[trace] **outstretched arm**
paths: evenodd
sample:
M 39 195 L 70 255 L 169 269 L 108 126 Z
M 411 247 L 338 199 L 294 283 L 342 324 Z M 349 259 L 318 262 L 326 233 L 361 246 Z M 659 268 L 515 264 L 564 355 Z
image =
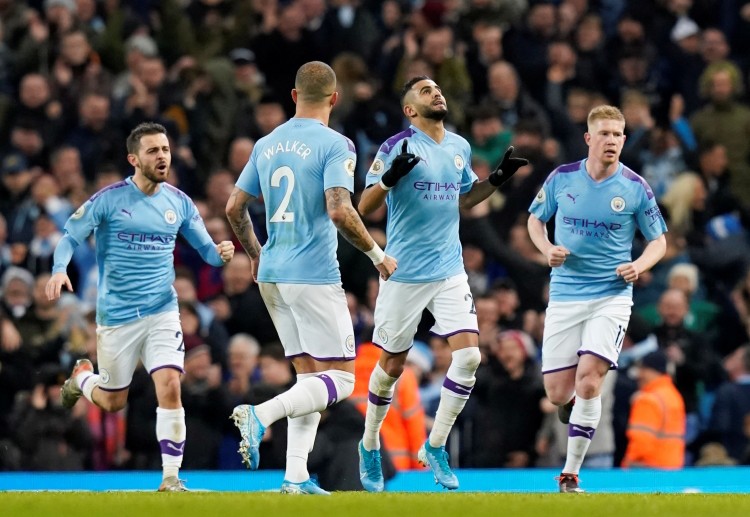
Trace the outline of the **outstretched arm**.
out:
M 367 254 L 384 279 L 388 279 L 395 270 L 397 262 L 394 258 L 387 256 L 379 246 L 374 242 L 352 204 L 350 192 L 346 188 L 340 187 L 335 187 L 325 190 L 327 212 L 332 221 L 344 238 L 359 250 Z
M 510 146 L 506 151 L 501 161 L 487 179 L 480 181 L 474 183 L 469 191 L 461 195 L 459 200 L 460 208 L 465 209 L 471 208 L 488 198 L 494 191 L 505 183 L 516 173 L 518 169 L 529 164 L 528 160 L 524 158 L 511 157 L 515 147 Z

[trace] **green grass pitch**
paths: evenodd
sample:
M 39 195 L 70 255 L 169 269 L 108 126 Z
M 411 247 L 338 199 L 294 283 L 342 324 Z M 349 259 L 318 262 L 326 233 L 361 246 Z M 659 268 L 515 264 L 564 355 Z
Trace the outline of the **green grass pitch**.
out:
M 189 517 L 281 517 L 285 516 L 306 517 L 313 516 L 340 517 L 441 517 L 497 516 L 508 517 L 739 517 L 750 517 L 750 495 L 725 494 L 559 494 L 457 493 L 427 494 L 395 493 L 372 494 L 344 492 L 334 493 L 332 497 L 317 497 L 268 493 L 204 492 L 166 494 L 135 492 L 0 492 L 0 514 L 4 517 L 82 517 L 91 516 L 114 517 L 166 517 L 170 516 Z

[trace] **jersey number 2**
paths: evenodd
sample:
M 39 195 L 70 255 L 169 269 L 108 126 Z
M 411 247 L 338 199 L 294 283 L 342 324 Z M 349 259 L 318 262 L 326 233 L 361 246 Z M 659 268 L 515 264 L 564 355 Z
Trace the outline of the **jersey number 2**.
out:
M 285 211 L 290 201 L 291 195 L 295 185 L 294 171 L 289 167 L 285 165 L 275 170 L 271 177 L 271 187 L 281 187 L 281 178 L 286 178 L 286 190 L 280 204 L 270 219 L 270 222 L 277 223 L 289 223 L 294 222 L 294 213 Z

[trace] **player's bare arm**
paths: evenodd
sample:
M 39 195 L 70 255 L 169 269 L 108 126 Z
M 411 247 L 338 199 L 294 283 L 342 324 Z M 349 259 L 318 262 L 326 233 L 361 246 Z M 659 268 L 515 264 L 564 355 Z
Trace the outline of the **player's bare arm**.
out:
M 368 255 L 371 259 L 383 278 L 387 280 L 397 267 L 397 261 L 393 258 L 386 255 L 377 245 L 367 231 L 357 212 L 352 205 L 350 192 L 346 188 L 340 187 L 334 187 L 325 190 L 327 212 L 333 223 L 344 238 L 359 250 Z
M 360 214 L 367 215 L 373 212 L 381 206 L 382 206 L 389 192 L 381 187 L 379 183 L 372 185 L 364 190 L 361 195 L 360 201 L 358 205 L 358 210 Z
M 633 262 L 622 264 L 616 268 L 616 274 L 621 277 L 627 282 L 630 283 L 637 281 L 640 275 L 644 272 L 650 269 L 663 258 L 666 251 L 666 239 L 664 234 L 661 235 L 648 243 L 640 257 Z
M 245 250 L 251 259 L 257 259 L 261 251 L 261 246 L 254 233 L 253 226 L 248 213 L 248 206 L 254 197 L 238 188 L 234 189 L 228 200 L 225 211 L 226 215 L 235 234 Z
M 57 299 L 61 296 L 62 287 L 65 286 L 71 292 L 73 292 L 72 284 L 67 274 L 63 272 L 52 274 L 45 287 L 45 291 L 49 301 Z
M 556 246 L 549 241 L 546 224 L 532 214 L 529 217 L 527 226 L 531 240 L 539 250 L 547 257 L 549 267 L 559 267 L 564 263 L 567 256 L 571 253 L 564 246 Z

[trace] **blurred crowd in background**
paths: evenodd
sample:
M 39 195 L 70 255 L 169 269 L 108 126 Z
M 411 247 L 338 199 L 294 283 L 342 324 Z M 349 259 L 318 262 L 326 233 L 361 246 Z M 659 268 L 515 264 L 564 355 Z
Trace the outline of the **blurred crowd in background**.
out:
M 687 417 L 685 465 L 750 464 L 750 246 L 750 107 L 745 86 L 750 65 L 750 4 L 739 0 L 121 0 L 0 0 L 0 470 L 159 469 L 160 455 L 154 439 L 155 394 L 144 370 L 135 374 L 127 410 L 109 415 L 82 399 L 71 413 L 60 408 L 59 390 L 77 357 L 96 359 L 95 308 L 97 272 L 92 245 L 79 247 L 69 270 L 76 291 L 53 303 L 43 295 L 54 251 L 68 216 L 94 192 L 132 173 L 126 160 L 125 137 L 138 122 L 155 121 L 168 127 L 173 155 L 170 181 L 194 199 L 215 242 L 233 238 L 223 211 L 228 197 L 257 140 L 295 114 L 290 93 L 298 67 L 309 60 L 324 60 L 336 70 L 341 97 L 330 124 L 355 142 L 358 152 L 356 192 L 380 143 L 406 126 L 396 93 L 407 78 L 424 74 L 436 79 L 449 103 L 448 127 L 470 140 L 477 176 L 486 177 L 510 144 L 531 162 L 488 201 L 462 214 L 463 255 L 478 313 L 483 360 L 474 393 L 447 445 L 454 467 L 525 467 L 562 465 L 567 431 L 545 398 L 538 361 L 549 269 L 526 233 L 527 208 L 546 176 L 558 165 L 584 158 L 587 113 L 602 102 L 622 107 L 627 138 L 621 160 L 649 181 L 668 223 L 666 258 L 637 281 L 632 317 L 618 370 L 608 375 L 604 414 L 587 459 L 591 467 L 619 466 L 626 448 L 630 401 L 639 386 L 638 358 L 660 348 L 668 357 L 667 371 L 684 401 Z M 294 376 L 251 274 L 247 255 L 239 253 L 223 270 L 206 266 L 189 246 L 178 243 L 175 255 L 180 312 L 187 350 L 182 392 L 188 426 L 184 469 L 241 469 L 235 432 L 227 418 L 235 404 L 260 402 L 288 388 Z M 326 411 L 309 464 L 322 481 L 354 478 L 349 488 L 358 488 L 355 447 L 362 433 L 367 380 L 376 355 L 369 344 L 378 281 L 369 259 L 341 240 L 339 259 L 359 348 L 356 396 Z M 383 433 L 389 459 L 386 472 L 417 467 L 415 455 L 434 414 L 451 353 L 446 341 L 428 334 L 430 316 L 426 313 Z M 261 449 L 263 469 L 283 467 L 286 421 L 275 423 Z M 364 219 L 378 242 L 385 246 L 385 210 Z M 260 200 L 250 209 L 261 243 L 265 237 L 264 209 Z

